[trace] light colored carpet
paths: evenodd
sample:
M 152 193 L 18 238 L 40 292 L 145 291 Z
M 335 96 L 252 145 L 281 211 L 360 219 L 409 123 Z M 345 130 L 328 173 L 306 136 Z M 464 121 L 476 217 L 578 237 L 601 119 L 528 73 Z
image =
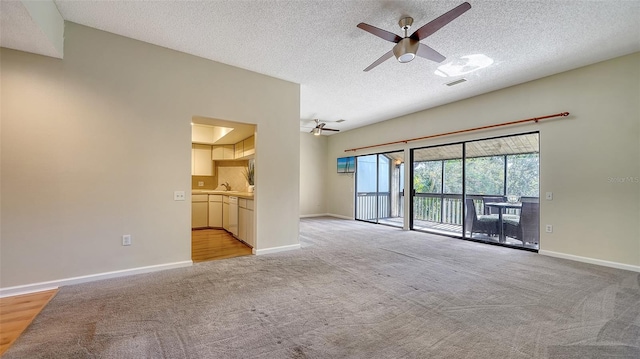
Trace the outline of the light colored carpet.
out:
M 201 263 L 185 268 L 64 287 L 3 358 L 12 358 L 493 358 L 640 358 L 640 274 L 547 257 L 533 253 L 341 219 L 313 218 L 301 220 L 301 250 Z

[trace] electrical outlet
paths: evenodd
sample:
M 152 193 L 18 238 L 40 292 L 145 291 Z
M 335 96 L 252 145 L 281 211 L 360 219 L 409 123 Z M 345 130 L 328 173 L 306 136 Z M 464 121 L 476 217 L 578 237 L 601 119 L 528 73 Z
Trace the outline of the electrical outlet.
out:
M 551 192 L 546 192 L 546 200 L 553 200 L 553 193 Z
M 545 229 L 547 233 L 552 233 L 553 231 L 553 226 L 551 225 L 546 225 L 546 228 Z
M 122 245 L 125 246 L 130 246 L 132 242 L 132 240 L 131 235 L 126 234 L 128 235 L 122 235 Z
M 198 185 L 199 187 L 203 187 L 204 185 L 204 181 L 198 181 Z
M 185 196 L 185 192 L 183 191 L 174 191 L 174 201 L 185 201 L 186 197 Z

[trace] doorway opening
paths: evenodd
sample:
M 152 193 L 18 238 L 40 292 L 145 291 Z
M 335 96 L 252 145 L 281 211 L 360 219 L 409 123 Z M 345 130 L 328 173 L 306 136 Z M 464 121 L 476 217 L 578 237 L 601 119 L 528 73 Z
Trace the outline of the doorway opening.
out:
M 208 260 L 228 258 L 252 254 L 256 246 L 255 225 L 256 213 L 254 213 L 255 157 L 257 125 L 253 125 L 197 116 L 192 118 L 192 149 L 191 168 L 192 188 L 191 195 L 192 205 L 191 218 L 192 260 L 196 262 Z

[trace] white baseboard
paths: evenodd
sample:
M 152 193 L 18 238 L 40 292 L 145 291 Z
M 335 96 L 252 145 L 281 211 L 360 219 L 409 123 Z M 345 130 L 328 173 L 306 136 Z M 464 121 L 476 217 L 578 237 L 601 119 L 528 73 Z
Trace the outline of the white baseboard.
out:
M 355 220 L 355 218 L 353 217 L 346 216 L 335 214 L 334 214 L 329 213 L 325 215 L 328 216 L 343 219 L 351 220 Z
M 586 257 L 579 256 L 562 253 L 558 252 L 543 250 L 539 250 L 538 253 L 544 255 L 559 258 L 572 260 L 586 263 L 604 266 L 619 269 L 637 272 L 640 272 L 640 266 L 638 266 L 620 263 Z
M 335 214 L 327 213 L 323 213 L 321 214 L 312 214 L 300 215 L 300 218 L 304 218 L 321 217 L 332 217 L 344 219 L 353 220 L 355 219 L 352 217 L 339 215 Z
M 255 254 L 257 255 L 261 255 L 274 253 L 291 250 L 300 249 L 300 244 L 292 244 L 294 245 L 289 245 L 277 247 L 268 248 L 255 250 Z
M 307 218 L 318 217 L 329 216 L 328 214 L 324 213 L 322 214 L 308 214 L 298 216 L 301 218 Z
M 187 261 L 177 262 L 129 269 L 88 275 L 57 280 L 37 283 L 4 288 L 0 288 L 0 298 L 56 289 L 61 286 L 78 284 L 100 280 L 127 276 L 132 275 L 153 272 L 170 269 L 193 266 L 193 262 L 191 260 Z

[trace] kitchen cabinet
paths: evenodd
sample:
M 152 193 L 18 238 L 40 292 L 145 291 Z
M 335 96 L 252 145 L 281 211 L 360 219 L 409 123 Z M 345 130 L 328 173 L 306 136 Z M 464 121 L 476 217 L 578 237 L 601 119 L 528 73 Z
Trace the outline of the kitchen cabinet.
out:
M 252 247 L 255 247 L 254 214 L 254 201 L 249 199 L 245 199 L 241 198 L 238 203 L 238 238 L 248 244 Z
M 249 156 L 255 154 L 255 138 L 256 137 L 252 136 L 242 141 L 244 142 L 243 143 L 243 155 L 244 157 Z
M 213 146 L 212 147 L 212 160 L 231 160 L 235 159 L 235 152 L 234 145 L 215 145 Z
M 192 175 L 203 176 L 213 176 L 213 163 L 211 155 L 211 145 L 192 144 Z
M 222 195 L 209 195 L 208 204 L 208 227 L 217 228 L 223 228 L 223 208 Z
M 225 230 L 230 231 L 229 222 L 229 201 L 228 196 L 223 196 L 222 209 L 222 225 Z
M 239 215 L 238 206 L 238 197 L 232 196 L 228 196 L 229 206 L 229 213 L 228 220 L 229 230 L 237 239 L 238 235 L 238 213 Z
M 243 151 L 243 141 L 240 141 L 234 145 L 235 153 L 234 155 L 235 159 L 239 159 L 243 157 L 244 156 Z
M 199 195 L 192 195 L 192 228 L 206 228 L 208 225 L 208 195 L 204 194 Z
M 248 156 L 255 154 L 255 136 L 251 136 L 239 142 L 234 145 L 235 153 L 235 159 L 242 159 Z

